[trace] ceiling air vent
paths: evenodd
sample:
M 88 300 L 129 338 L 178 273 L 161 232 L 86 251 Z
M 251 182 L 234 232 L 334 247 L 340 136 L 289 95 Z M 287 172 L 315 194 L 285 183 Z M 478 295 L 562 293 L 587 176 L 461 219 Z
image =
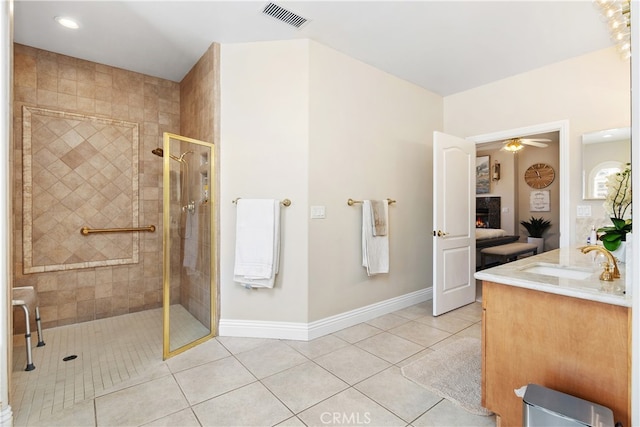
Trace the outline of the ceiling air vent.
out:
M 301 28 L 308 20 L 282 7 L 270 2 L 264 8 L 262 12 L 265 14 L 281 21 L 297 28 Z

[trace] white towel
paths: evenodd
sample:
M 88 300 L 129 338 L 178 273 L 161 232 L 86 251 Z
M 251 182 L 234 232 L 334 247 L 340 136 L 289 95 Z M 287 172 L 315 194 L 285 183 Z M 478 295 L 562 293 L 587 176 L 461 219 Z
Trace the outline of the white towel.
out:
M 373 230 L 372 211 L 371 200 L 364 200 L 362 211 L 362 256 L 363 254 L 362 264 L 367 270 L 367 274 L 370 276 L 377 274 L 389 272 L 389 221 L 387 221 L 387 233 L 383 236 L 374 236 Z M 384 214 L 388 219 L 388 204 L 386 200 L 384 202 Z
M 192 213 L 187 211 L 185 214 L 186 216 L 185 235 L 184 244 L 184 250 L 183 265 L 187 270 L 187 274 L 191 274 L 195 272 L 197 263 L 199 240 L 200 234 L 198 228 L 199 213 L 198 210 Z
M 237 204 L 236 235 L 236 244 L 234 274 L 234 280 L 247 288 L 252 287 L 260 287 L 273 288 L 275 281 L 275 277 L 278 272 L 280 239 L 280 204 L 278 200 L 270 199 L 238 199 Z

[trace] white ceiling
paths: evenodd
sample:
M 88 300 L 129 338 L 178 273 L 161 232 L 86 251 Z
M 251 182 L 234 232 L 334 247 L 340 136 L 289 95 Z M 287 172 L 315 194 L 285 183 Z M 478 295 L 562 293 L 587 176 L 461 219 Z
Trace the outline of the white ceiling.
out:
M 606 27 L 590 0 L 554 1 L 483 1 L 275 1 L 280 5 L 308 19 L 307 25 L 297 29 L 261 13 L 266 1 L 44 1 L 15 0 L 14 38 L 19 43 L 179 82 L 213 42 L 230 43 L 309 38 L 443 96 L 449 95 L 556 62 L 611 46 Z M 59 26 L 53 19 L 61 14 L 77 19 L 82 27 L 74 31 Z

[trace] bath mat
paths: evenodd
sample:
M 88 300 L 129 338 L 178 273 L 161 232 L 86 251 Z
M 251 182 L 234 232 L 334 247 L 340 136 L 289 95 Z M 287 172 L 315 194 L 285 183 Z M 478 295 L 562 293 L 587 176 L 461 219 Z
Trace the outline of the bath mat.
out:
M 402 372 L 405 377 L 457 405 L 467 411 L 475 415 L 490 416 L 492 412 L 481 406 L 481 340 L 474 338 L 461 338 L 421 358 L 402 368 Z

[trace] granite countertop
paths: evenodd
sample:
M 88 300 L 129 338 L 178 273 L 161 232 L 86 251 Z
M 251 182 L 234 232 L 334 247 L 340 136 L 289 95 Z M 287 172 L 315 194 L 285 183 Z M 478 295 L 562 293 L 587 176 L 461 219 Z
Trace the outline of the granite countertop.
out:
M 594 263 L 594 259 L 599 252 L 593 251 L 587 254 L 582 254 L 577 245 L 573 247 L 562 248 L 546 252 L 476 272 L 474 276 L 476 279 L 567 296 L 628 307 L 632 306 L 631 294 L 624 292 L 625 286 L 625 264 L 617 263 L 622 277 L 611 282 L 600 281 L 599 277 L 602 270 L 600 264 L 605 258 L 599 255 Z M 587 277 L 583 279 L 564 278 L 522 271 L 537 264 L 544 266 L 549 264 L 565 266 L 569 269 L 578 270 L 584 273 Z

